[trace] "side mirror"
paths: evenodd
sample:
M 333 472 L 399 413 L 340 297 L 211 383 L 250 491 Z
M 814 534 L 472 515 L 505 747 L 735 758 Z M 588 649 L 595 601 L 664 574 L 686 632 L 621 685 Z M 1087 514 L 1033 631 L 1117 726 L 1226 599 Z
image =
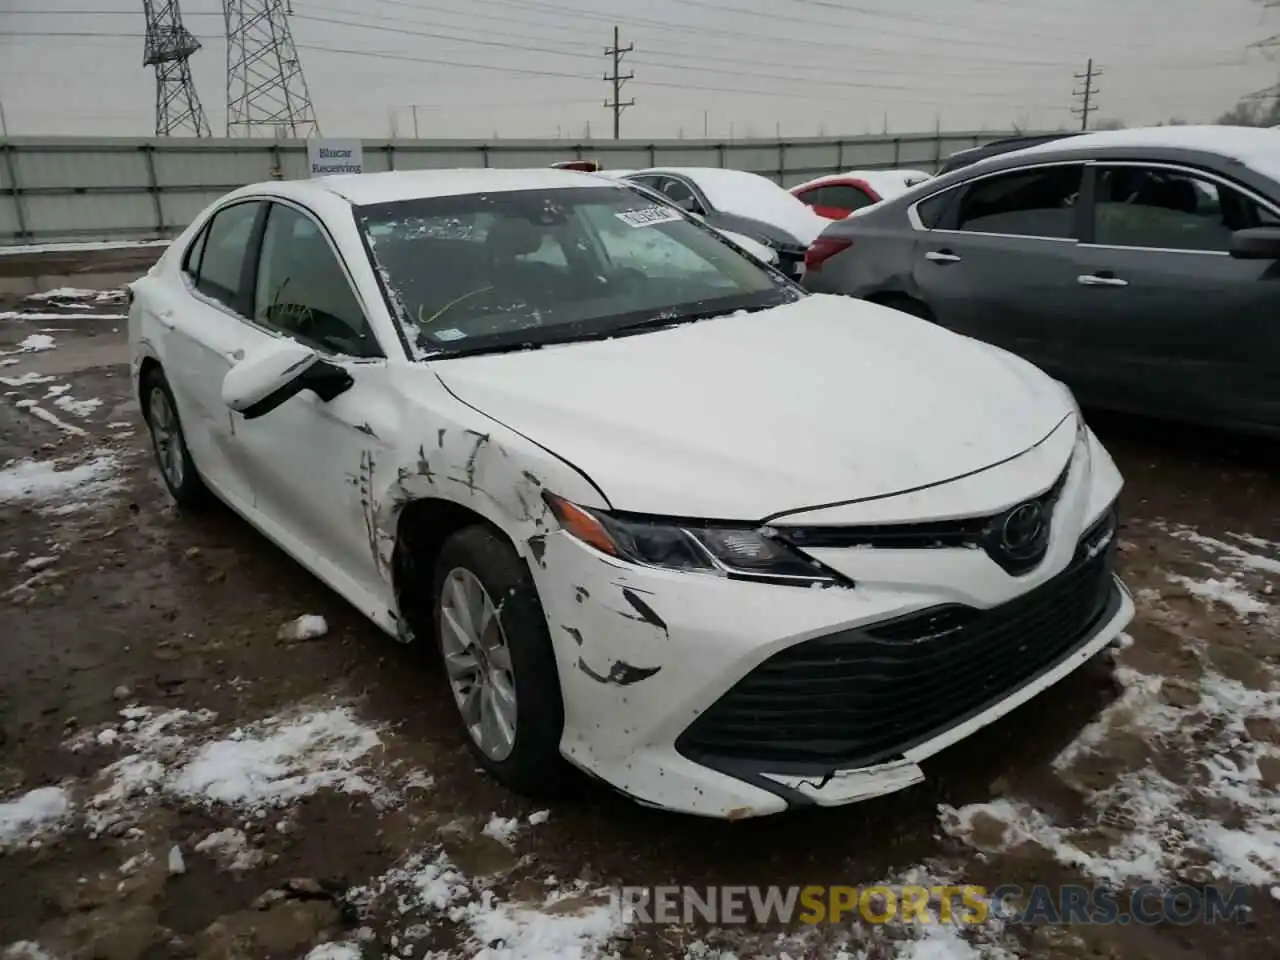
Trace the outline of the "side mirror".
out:
M 1232 236 L 1229 254 L 1234 258 L 1260 260 L 1280 260 L 1280 227 L 1259 227 L 1236 231 Z
M 329 401 L 349 389 L 354 382 L 349 373 L 341 367 L 326 361 L 314 350 L 291 340 L 281 340 L 246 357 L 234 365 L 223 380 L 222 397 L 226 406 L 250 420 L 263 416 L 304 390 L 311 389 L 323 400 Z

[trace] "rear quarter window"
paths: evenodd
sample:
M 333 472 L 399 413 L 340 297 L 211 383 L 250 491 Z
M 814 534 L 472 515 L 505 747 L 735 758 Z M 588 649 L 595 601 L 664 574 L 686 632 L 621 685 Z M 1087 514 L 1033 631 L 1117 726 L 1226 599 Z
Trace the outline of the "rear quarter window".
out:
M 955 190 L 949 190 L 921 201 L 916 207 L 917 216 L 922 226 L 927 229 L 936 229 L 955 194 Z

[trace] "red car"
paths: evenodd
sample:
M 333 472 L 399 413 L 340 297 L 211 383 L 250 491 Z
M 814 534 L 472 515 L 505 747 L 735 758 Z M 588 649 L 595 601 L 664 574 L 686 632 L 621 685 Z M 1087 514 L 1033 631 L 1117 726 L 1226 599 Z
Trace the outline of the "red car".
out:
M 930 179 L 931 175 L 920 170 L 880 170 L 876 171 L 855 171 L 818 178 L 791 188 L 791 193 L 822 217 L 833 220 L 842 220 L 855 210 L 901 194 L 913 187 Z

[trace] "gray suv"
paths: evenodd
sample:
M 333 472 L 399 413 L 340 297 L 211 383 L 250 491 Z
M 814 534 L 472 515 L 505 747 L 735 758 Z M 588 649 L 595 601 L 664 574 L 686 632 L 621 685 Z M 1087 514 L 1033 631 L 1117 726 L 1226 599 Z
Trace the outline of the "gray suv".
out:
M 897 198 L 867 208 L 829 226 L 808 251 L 803 285 L 812 291 L 845 294 L 888 305 L 1022 355 L 1071 386 L 1083 404 L 1280 436 L 1280 130 L 1227 127 L 1168 127 L 1081 135 L 995 157 L 932 180 Z

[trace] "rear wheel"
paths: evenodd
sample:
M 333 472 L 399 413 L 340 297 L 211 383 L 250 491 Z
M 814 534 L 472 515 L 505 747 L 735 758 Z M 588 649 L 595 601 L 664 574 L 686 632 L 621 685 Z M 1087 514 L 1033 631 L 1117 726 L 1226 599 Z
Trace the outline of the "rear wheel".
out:
M 144 376 L 140 393 L 143 414 L 150 432 L 157 465 L 168 489 L 180 508 L 197 509 L 208 504 L 209 494 L 190 456 L 172 392 L 161 369 L 155 366 Z
M 436 561 L 434 584 L 436 634 L 447 677 L 470 746 L 479 763 L 500 782 L 519 793 L 534 795 L 552 793 L 564 785 L 568 767 L 559 750 L 563 726 L 563 706 L 554 652 L 538 596 L 527 566 L 504 539 L 483 525 L 472 525 L 449 536 Z

